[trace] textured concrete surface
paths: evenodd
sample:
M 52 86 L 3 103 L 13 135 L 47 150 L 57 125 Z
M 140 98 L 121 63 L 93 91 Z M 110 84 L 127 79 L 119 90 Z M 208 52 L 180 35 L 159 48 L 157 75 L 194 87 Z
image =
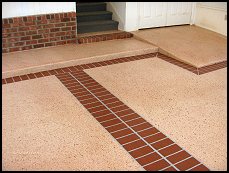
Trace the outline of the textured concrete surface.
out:
M 2 140 L 2 169 L 7 170 L 81 170 L 142 170 L 142 168 L 86 110 L 64 86 L 59 81 L 56 77 L 52 76 L 4 85 L 2 89 Z
M 77 37 L 81 38 L 79 37 L 83 37 L 97 35 L 108 34 L 115 33 L 119 33 L 124 31 L 118 30 L 110 30 L 108 31 L 104 31 L 94 32 L 86 33 L 78 34 Z
M 11 76 L 21 75 L 29 73 L 36 72 L 75 65 L 94 62 L 129 56 L 156 52 L 158 48 L 149 44 L 140 41 L 133 38 L 124 39 L 105 41 L 98 42 L 87 44 L 72 44 L 53 47 L 50 47 L 19 52 L 15 52 L 2 55 L 2 78 L 13 77 Z
M 227 170 L 227 77 L 226 79 L 227 68 L 222 69 L 198 76 L 188 71 L 160 59 L 155 58 L 142 60 L 85 70 L 91 76 L 112 93 L 157 128 L 164 133 L 197 159 L 212 170 Z
M 187 25 L 183 26 L 178 26 L 141 30 L 132 32 L 136 38 L 138 38 L 154 45 L 158 46 L 160 52 L 170 56 L 179 60 L 198 67 L 209 65 L 214 63 L 223 61 L 227 60 L 227 37 L 206 29 L 200 27 L 194 26 Z

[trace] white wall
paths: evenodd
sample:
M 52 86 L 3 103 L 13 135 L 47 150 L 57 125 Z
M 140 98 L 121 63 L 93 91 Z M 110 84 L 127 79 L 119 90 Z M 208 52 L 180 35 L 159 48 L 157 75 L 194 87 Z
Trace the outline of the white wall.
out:
M 107 2 L 107 10 L 113 12 L 113 14 L 112 19 L 118 21 L 119 21 L 119 30 L 129 31 L 133 31 L 138 29 L 137 24 L 138 26 L 138 3 L 136 2 Z
M 74 2 L 2 2 L 2 18 L 7 18 L 20 16 L 24 16 L 41 14 L 54 13 L 69 12 L 76 11 L 76 3 Z
M 126 18 L 125 31 L 133 31 L 138 30 L 139 15 L 138 2 L 126 2 Z
M 194 23 L 195 25 L 208 29 L 224 35 L 227 36 L 227 20 L 225 20 L 225 16 L 227 13 L 227 2 L 198 2 L 196 6 L 195 22 Z
M 112 19 L 116 21 L 119 21 L 119 26 L 118 26 L 119 28 L 117 29 L 121 30 L 125 30 L 126 16 L 126 2 L 108 2 L 106 3 L 107 5 L 107 10 L 113 12 Z

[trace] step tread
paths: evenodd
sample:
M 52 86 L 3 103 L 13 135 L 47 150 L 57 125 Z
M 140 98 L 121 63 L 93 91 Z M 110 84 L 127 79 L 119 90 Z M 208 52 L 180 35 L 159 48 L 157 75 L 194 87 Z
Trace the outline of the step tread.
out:
M 80 16 L 88 16 L 97 15 L 108 14 L 112 14 L 112 12 L 108 11 L 94 11 L 90 12 L 81 12 L 77 13 L 78 18 Z
M 102 5 L 107 3 L 104 2 L 96 2 L 92 3 L 77 3 L 77 6 L 82 6 L 95 5 Z
M 92 25 L 101 25 L 112 24 L 116 24 L 119 22 L 112 20 L 97 20 L 99 21 L 94 21 L 84 22 L 80 22 L 76 25 L 81 26 L 86 26 L 89 25 L 87 26 Z

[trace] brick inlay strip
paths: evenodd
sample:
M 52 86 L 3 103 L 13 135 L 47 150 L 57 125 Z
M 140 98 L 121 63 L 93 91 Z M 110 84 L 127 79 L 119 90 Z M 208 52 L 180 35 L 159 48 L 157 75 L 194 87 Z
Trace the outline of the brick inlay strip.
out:
M 153 171 L 160 170 L 185 170 L 192 169 L 209 170 L 208 168 L 194 158 L 165 135 L 162 133 L 121 101 L 86 73 L 82 71 L 65 72 L 67 73 L 57 74 L 56 76 L 82 104 L 91 114 L 120 144 L 145 170 Z
M 209 65 L 198 68 L 189 64 L 185 63 L 170 57 L 165 55 L 161 53 L 159 53 L 158 52 L 157 57 L 173 64 L 183 68 L 192 72 L 198 75 L 199 75 L 213 71 L 226 67 L 227 67 L 227 61 L 224 61 L 212 64 L 213 65 Z
M 31 79 L 43 77 L 52 75 L 61 74 L 68 72 L 80 71 L 85 69 L 94 68 L 102 66 L 112 65 L 114 64 L 123 63 L 131 61 L 139 60 L 143 59 L 156 57 L 157 53 L 156 51 L 155 53 L 151 53 L 147 54 L 133 56 L 108 60 L 96 62 L 85 64 L 67 67 L 50 70 L 27 74 L 25 75 L 16 76 L 3 79 L 2 80 L 2 85 L 5 84 Z
M 91 114 L 121 145 L 145 170 L 152 170 L 171 171 L 180 170 L 207 171 L 209 169 L 197 160 L 166 136 L 130 108 L 83 71 L 85 69 L 92 68 L 137 60 L 156 57 L 157 53 L 146 54 L 134 56 L 114 59 L 105 61 L 79 65 L 34 73 L 2 79 L 2 84 L 4 84 L 43 77 L 51 75 L 55 75 L 65 86 L 81 103 Z M 197 69 L 196 69 L 191 66 L 159 53 L 157 57 L 186 69 L 196 74 L 201 74 L 228 66 L 226 61 Z
M 206 66 L 199 68 L 197 68 L 188 64 L 184 63 L 160 53 L 157 52 L 153 53 L 127 57 L 97 62 L 67 67 L 44 71 L 33 73 L 17 76 L 10 77 L 8 78 L 2 79 L 2 85 L 6 84 L 20 81 L 25 80 L 43 77 L 51 75 L 62 74 L 62 73 L 78 71 L 91 68 L 95 68 L 97 67 L 111 65 L 121 63 L 138 60 L 149 58 L 155 58 L 155 56 L 161 59 L 188 70 L 198 75 L 204 74 L 213 71 L 226 67 L 227 67 L 227 61 L 225 61 Z

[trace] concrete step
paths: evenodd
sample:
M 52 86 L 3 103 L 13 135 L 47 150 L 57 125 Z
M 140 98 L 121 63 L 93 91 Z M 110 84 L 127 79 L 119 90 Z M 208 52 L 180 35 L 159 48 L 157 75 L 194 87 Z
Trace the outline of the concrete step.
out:
M 100 31 L 117 30 L 118 30 L 118 23 L 117 21 L 109 20 L 99 20 L 97 21 L 81 22 L 77 23 L 77 33 L 81 34 L 82 33 L 95 32 Z
M 133 38 L 127 38 L 125 39 L 96 42 L 88 44 L 71 44 L 37 49 L 33 49 L 25 51 L 9 53 L 2 54 L 2 78 L 11 77 L 30 73 L 34 73 L 45 70 L 48 70 L 76 65 L 95 62 L 114 59 L 124 57 L 157 52 L 158 48 L 149 44 L 140 41 Z
M 106 9 L 106 3 L 104 2 L 96 2 L 92 3 L 77 3 L 77 7 L 76 11 L 77 13 L 81 12 L 85 12 L 98 11 L 105 11 Z
M 77 22 L 87 22 L 91 21 L 104 20 L 112 20 L 112 12 L 106 11 L 95 11 L 91 12 L 85 12 L 77 13 Z

